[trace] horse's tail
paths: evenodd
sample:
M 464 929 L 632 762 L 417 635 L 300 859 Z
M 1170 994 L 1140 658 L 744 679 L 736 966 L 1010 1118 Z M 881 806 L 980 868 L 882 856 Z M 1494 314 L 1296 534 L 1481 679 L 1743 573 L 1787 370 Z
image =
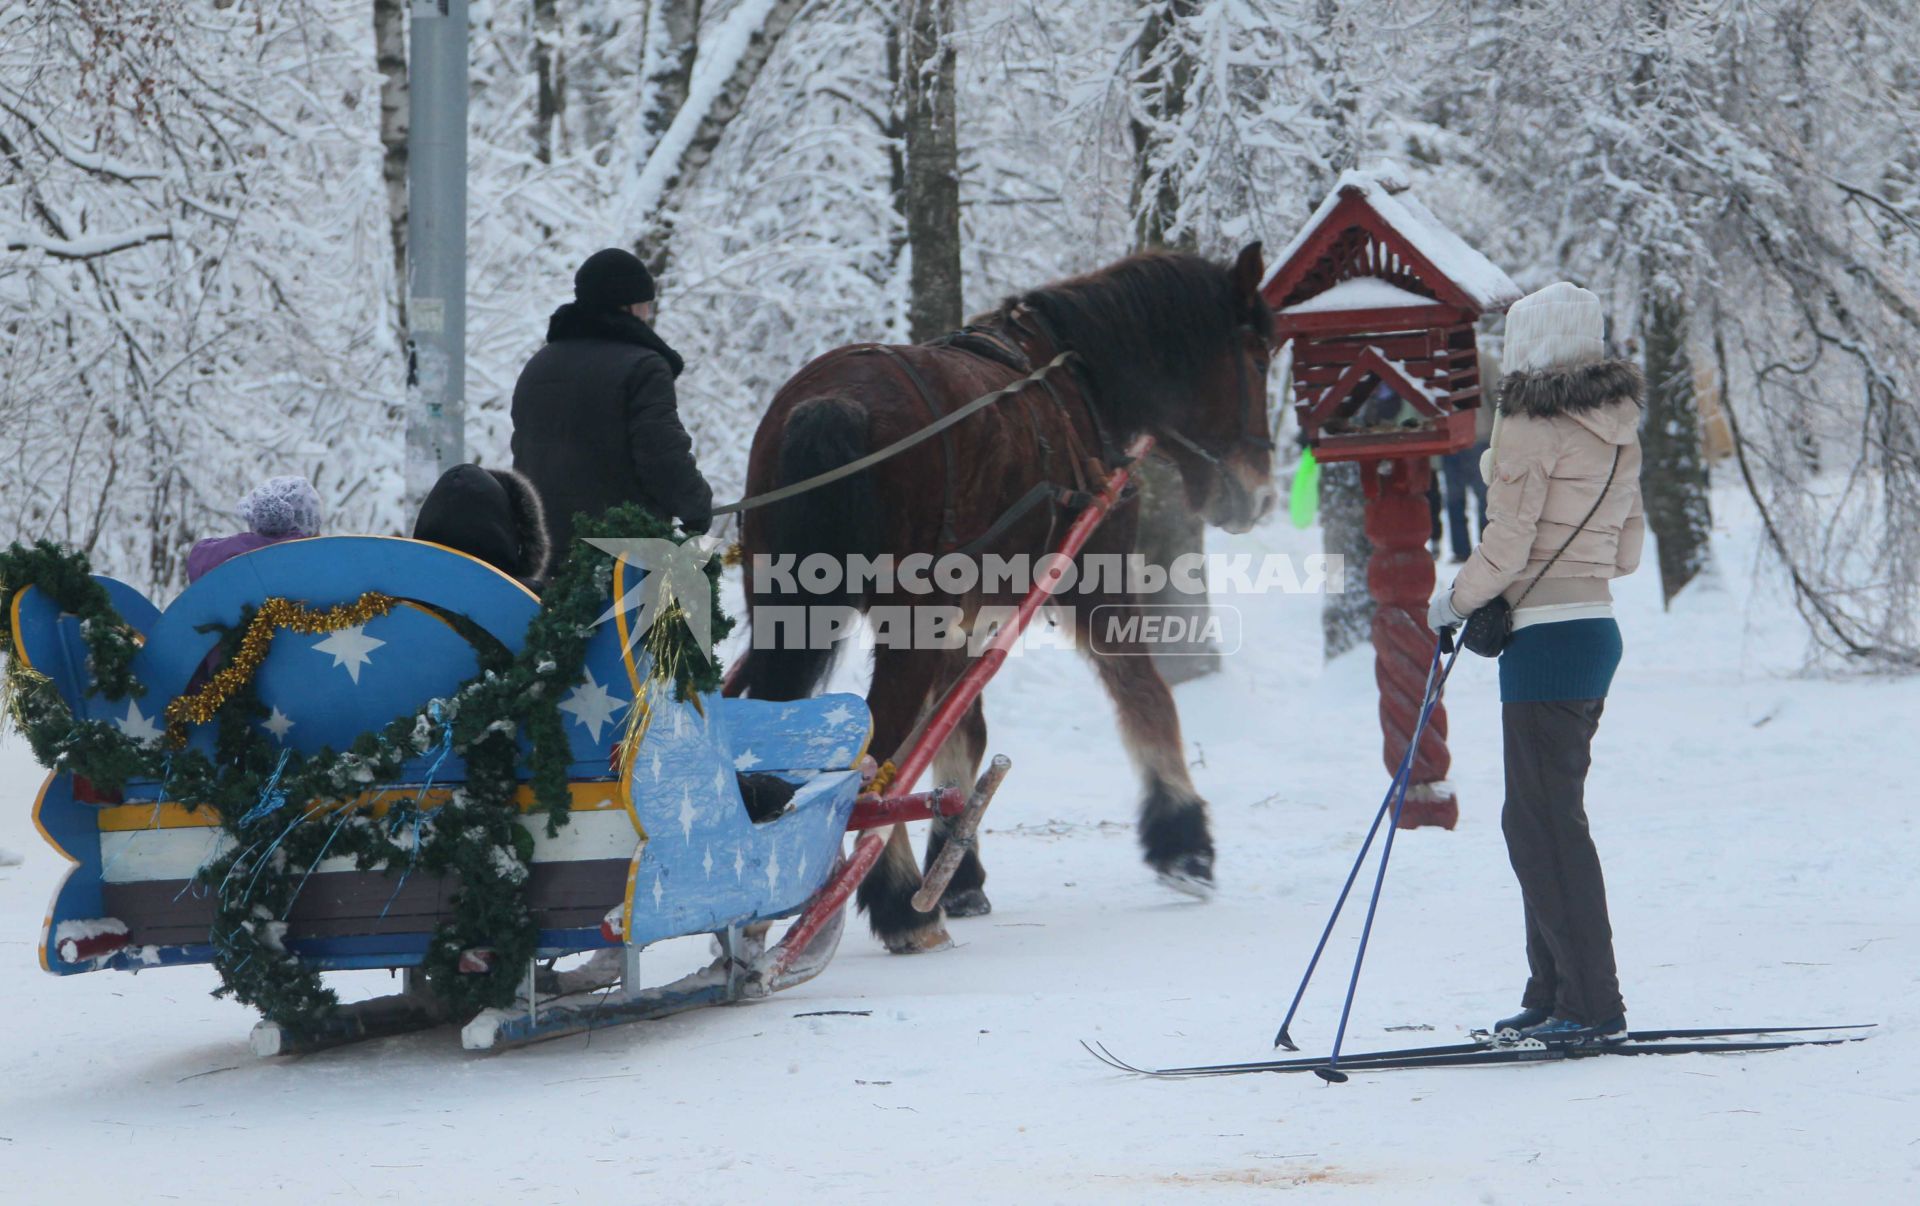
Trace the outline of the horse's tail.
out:
M 878 498 L 871 471 L 861 471 L 769 506 L 769 527 L 775 563 L 765 574 L 748 565 L 749 606 L 754 638 L 741 673 L 740 689 L 755 698 L 777 700 L 803 698 L 814 692 L 830 671 L 841 641 L 827 637 L 851 629 L 863 600 L 848 588 L 848 561 L 855 555 L 873 557 L 880 543 Z M 857 403 L 838 397 L 820 397 L 799 404 L 787 416 L 779 454 L 778 485 L 786 486 L 836 469 L 868 454 L 868 413 Z M 838 568 L 833 589 L 812 590 L 797 566 L 818 553 L 832 558 Z

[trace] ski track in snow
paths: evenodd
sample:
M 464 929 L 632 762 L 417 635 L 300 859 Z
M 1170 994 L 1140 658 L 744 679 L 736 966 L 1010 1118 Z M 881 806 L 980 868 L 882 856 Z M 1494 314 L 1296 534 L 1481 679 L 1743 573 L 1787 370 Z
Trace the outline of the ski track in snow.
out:
M 991 748 L 1015 759 L 985 836 L 993 915 L 950 923 L 957 949 L 913 958 L 887 957 L 857 922 L 825 975 L 776 999 L 472 1057 L 449 1029 L 265 1063 L 247 1053 L 250 1011 L 207 995 L 216 979 L 204 967 L 54 979 L 37 970 L 33 942 L 62 862 L 33 832 L 28 809 L 41 776 L 17 736 L 0 745 L 0 845 L 25 857 L 0 871 L 0 1185 L 8 1202 L 239 1201 L 555 1202 L 624 1199 L 1035 1202 L 1242 1200 L 1291 1189 L 1305 1200 L 1514 1203 L 1910 1200 L 1919 1163 L 1920 896 L 1908 737 L 1920 715 L 1920 681 L 1800 677 L 1801 626 L 1755 561 L 1755 525 L 1738 497 L 1719 495 L 1719 570 L 1661 614 L 1653 565 L 1617 587 L 1628 652 L 1598 738 L 1589 807 L 1607 870 L 1630 1023 L 1643 1027 L 1879 1021 L 1868 1043 L 1745 1057 L 1688 1057 L 1356 1075 L 1340 1089 L 1303 1075 L 1156 1083 L 1115 1074 L 1081 1052 L 1082 1037 L 1145 1064 L 1261 1059 L 1384 785 L 1369 654 L 1319 667 L 1316 597 L 1242 599 L 1247 642 L 1222 675 L 1177 689 L 1197 783 L 1213 803 L 1222 886 L 1211 904 L 1192 903 L 1154 885 L 1127 827 L 1136 790 L 1092 674 L 1058 651 L 1016 659 L 988 697 Z M 1349 1050 L 1456 1040 L 1516 1005 L 1524 973 L 1519 904 L 1500 838 L 1498 709 L 1492 665 L 1465 656 L 1447 695 L 1461 827 L 1400 836 L 1350 1030 Z M 1365 902 L 1354 901 L 1293 1030 L 1308 1054 L 1330 1044 Z M 1318 535 L 1276 526 L 1215 544 L 1230 551 L 1312 551 Z M 650 982 L 705 962 L 705 940 L 682 940 L 645 957 Z M 338 976 L 347 998 L 389 991 L 384 973 Z M 794 1017 L 819 1010 L 871 1010 L 871 1016 Z

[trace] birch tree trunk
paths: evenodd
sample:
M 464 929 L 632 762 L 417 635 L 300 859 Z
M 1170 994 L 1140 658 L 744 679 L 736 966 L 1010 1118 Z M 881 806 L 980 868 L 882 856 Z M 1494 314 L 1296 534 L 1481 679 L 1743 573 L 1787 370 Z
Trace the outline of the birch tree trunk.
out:
M 393 298 L 395 344 L 404 347 L 406 326 L 406 261 L 408 210 L 407 190 L 409 114 L 406 33 L 408 17 L 406 0 L 373 0 L 372 9 L 377 70 L 381 74 L 379 135 L 383 150 L 382 173 L 385 184 L 394 281 Z
M 806 0 L 747 0 L 729 19 L 728 31 L 734 21 L 749 21 L 753 25 L 724 79 L 705 104 L 696 109 L 683 103 L 672 117 L 643 170 L 640 189 L 641 221 L 650 230 L 638 252 L 656 279 L 667 276 L 672 258 L 672 211 L 675 204 L 711 160 L 727 128 L 743 107 L 747 96 Z M 685 99 L 693 99 L 690 83 Z
M 957 328 L 962 322 L 960 219 L 955 88 L 956 56 L 953 44 L 953 0 L 909 0 L 894 29 L 901 46 L 890 58 L 897 70 L 896 93 L 900 99 L 904 192 L 899 199 L 905 224 L 909 259 L 909 339 L 924 342 Z
M 644 86 L 646 102 L 642 120 L 644 130 L 654 144 L 664 134 L 687 101 L 698 47 L 698 30 L 702 9 L 701 0 L 654 0 L 649 7 L 646 30 Z

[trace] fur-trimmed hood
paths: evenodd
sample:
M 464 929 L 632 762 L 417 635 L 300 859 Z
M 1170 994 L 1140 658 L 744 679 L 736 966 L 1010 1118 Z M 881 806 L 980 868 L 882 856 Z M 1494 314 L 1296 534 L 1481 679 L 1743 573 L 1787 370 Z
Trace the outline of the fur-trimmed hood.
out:
M 1499 388 L 1499 413 L 1544 418 L 1595 410 L 1624 399 L 1643 406 L 1646 389 L 1640 368 L 1629 360 L 1610 358 L 1573 367 L 1511 372 L 1502 377 Z
M 1499 410 L 1502 417 L 1520 415 L 1542 419 L 1564 417 L 1578 423 L 1607 444 L 1624 445 L 1635 440 L 1644 402 L 1644 378 L 1638 366 L 1624 359 L 1606 359 L 1574 367 L 1510 373 L 1501 380 Z
M 413 537 L 448 546 L 483 560 L 510 575 L 537 587 L 550 569 L 551 549 L 541 498 L 529 479 L 509 469 L 487 469 L 469 464 L 452 467 L 439 479 L 422 504 Z
M 1502 425 L 1507 418 L 1518 416 L 1541 420 L 1564 417 L 1581 425 L 1608 444 L 1624 445 L 1635 441 L 1644 403 L 1645 387 L 1642 372 L 1631 360 L 1608 358 L 1575 366 L 1506 373 L 1500 380 L 1494 427 L 1480 463 L 1483 479 L 1493 481 Z
M 552 554 L 542 501 L 536 488 L 526 476 L 509 469 L 487 469 L 506 493 L 520 549 L 519 568 L 510 572 L 523 579 L 544 580 L 552 569 Z

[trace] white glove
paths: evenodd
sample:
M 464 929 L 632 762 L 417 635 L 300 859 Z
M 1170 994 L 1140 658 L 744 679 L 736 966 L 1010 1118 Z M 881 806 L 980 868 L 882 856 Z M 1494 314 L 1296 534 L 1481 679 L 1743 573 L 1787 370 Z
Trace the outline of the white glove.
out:
M 1459 613 L 1455 608 L 1452 601 L 1452 588 L 1449 584 L 1440 591 L 1431 602 L 1427 619 L 1429 628 L 1436 633 L 1444 629 L 1457 627 L 1465 623 L 1467 618 Z

